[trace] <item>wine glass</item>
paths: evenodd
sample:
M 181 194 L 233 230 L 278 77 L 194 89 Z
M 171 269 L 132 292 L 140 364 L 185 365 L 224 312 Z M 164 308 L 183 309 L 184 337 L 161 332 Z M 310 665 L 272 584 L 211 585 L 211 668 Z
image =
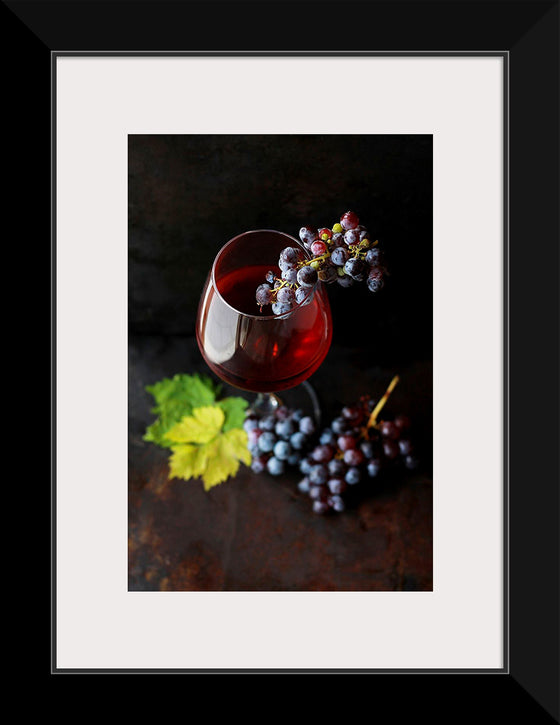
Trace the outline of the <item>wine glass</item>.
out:
M 251 410 L 260 414 L 272 413 L 283 402 L 278 394 L 304 386 L 311 400 L 316 423 L 320 415 L 317 398 L 307 379 L 322 363 L 330 347 L 332 336 L 332 320 L 328 298 L 322 283 L 318 283 L 303 300 L 286 313 L 277 315 L 271 313 L 271 307 L 260 309 L 255 298 L 256 288 L 264 282 L 267 271 L 271 270 L 280 278 L 278 260 L 281 250 L 289 246 L 301 249 L 308 260 L 309 254 L 299 241 L 287 234 L 273 230 L 264 229 L 244 232 L 226 243 L 216 256 L 203 290 L 197 316 L 196 335 L 201 354 L 209 367 L 218 377 L 231 386 L 257 394 Z M 294 403 L 289 407 L 302 407 Z

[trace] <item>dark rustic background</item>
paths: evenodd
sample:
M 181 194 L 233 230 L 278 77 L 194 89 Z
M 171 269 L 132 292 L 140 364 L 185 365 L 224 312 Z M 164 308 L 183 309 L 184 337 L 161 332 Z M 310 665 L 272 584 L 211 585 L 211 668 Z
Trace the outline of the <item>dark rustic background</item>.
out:
M 132 334 L 193 334 L 200 288 L 218 250 L 227 241 L 244 230 L 263 228 L 277 229 L 296 236 L 301 225 L 331 226 L 346 209 L 353 209 L 387 252 L 392 278 L 384 294 L 375 299 L 362 288 L 354 288 L 351 294 L 337 287 L 330 287 L 337 342 L 354 344 L 356 335 L 377 360 L 394 363 L 432 357 L 432 136 L 211 136 L 204 136 L 129 136 L 130 249 L 129 322 Z M 353 324 L 358 315 L 365 323 L 360 327 Z
M 135 135 L 129 137 L 129 473 L 129 588 L 134 590 L 187 589 L 258 590 L 372 590 L 432 588 L 432 136 L 421 135 L 309 136 Z M 327 358 L 311 379 L 327 419 L 365 392 L 379 397 L 395 372 L 402 378 L 391 398 L 391 410 L 413 416 L 423 461 L 420 471 L 367 490 L 344 514 L 325 518 L 311 514 L 309 501 L 296 492 L 297 472 L 289 473 L 280 480 L 242 468 L 238 476 L 205 493 L 200 482 L 167 479 L 167 453 L 141 439 L 153 417 L 145 386 L 174 373 L 207 372 L 193 336 L 201 288 L 217 251 L 233 236 L 248 229 L 275 228 L 296 236 L 301 225 L 331 226 L 346 209 L 355 210 L 385 251 L 391 274 L 383 293 L 373 296 L 361 284 L 350 289 L 328 286 L 333 318 L 333 343 Z

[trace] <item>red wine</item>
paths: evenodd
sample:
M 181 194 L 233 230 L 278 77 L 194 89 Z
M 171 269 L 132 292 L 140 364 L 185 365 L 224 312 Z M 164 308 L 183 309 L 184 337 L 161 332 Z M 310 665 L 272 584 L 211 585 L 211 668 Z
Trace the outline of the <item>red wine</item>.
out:
M 274 317 L 269 306 L 260 311 L 255 299 L 255 288 L 264 281 L 266 272 L 275 267 L 257 265 L 239 268 L 216 279 L 217 292 L 211 279 L 208 280 L 201 299 L 197 328 L 197 340 L 205 361 L 216 375 L 233 386 L 253 392 L 275 392 L 296 386 L 311 375 L 323 361 L 328 351 L 332 336 L 332 324 L 329 304 L 324 289 L 316 289 L 310 303 L 298 306 L 289 315 Z
M 224 275 L 216 281 L 219 293 L 229 305 L 242 314 L 263 317 L 272 316 L 271 306 L 267 306 L 261 309 L 256 301 L 255 294 L 256 287 L 265 281 L 265 274 L 270 268 L 276 276 L 280 277 L 280 269 L 274 265 L 267 267 L 257 265 L 239 269 Z

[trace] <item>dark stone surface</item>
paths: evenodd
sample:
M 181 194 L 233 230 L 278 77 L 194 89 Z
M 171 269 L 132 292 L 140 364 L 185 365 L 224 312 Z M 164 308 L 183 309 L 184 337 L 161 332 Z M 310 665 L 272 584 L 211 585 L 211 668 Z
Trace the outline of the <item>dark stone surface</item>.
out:
M 298 473 L 293 470 L 280 478 L 255 474 L 243 465 L 237 475 L 205 493 L 199 480 L 168 479 L 168 452 L 142 440 L 143 433 L 154 417 L 150 412 L 153 401 L 144 386 L 179 372 L 207 372 L 195 341 L 189 337 L 153 338 L 144 336 L 131 340 L 129 372 L 130 429 L 129 450 L 129 589 L 141 591 L 164 590 L 319 590 L 323 591 L 432 590 L 432 531 L 431 430 L 431 363 L 415 363 L 406 370 L 390 401 L 392 411 L 407 412 L 414 418 L 425 457 L 420 471 L 390 479 L 381 484 L 357 488 L 345 512 L 325 518 L 312 513 L 310 499 L 297 491 Z M 382 393 L 393 372 L 372 366 L 360 368 L 353 361 L 359 358 L 334 345 L 328 359 L 311 380 L 327 416 L 344 400 L 351 400 L 368 390 L 377 395 Z M 337 376 L 342 385 L 332 391 L 332 375 Z M 241 394 L 231 388 L 226 393 Z

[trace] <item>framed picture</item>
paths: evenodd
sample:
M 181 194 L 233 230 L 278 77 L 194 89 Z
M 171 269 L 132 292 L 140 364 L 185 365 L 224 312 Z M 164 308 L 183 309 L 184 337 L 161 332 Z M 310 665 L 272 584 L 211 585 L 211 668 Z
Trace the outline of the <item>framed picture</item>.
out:
M 336 3 L 295 9 L 290 3 L 262 5 L 220 4 L 224 28 L 250 13 L 255 23 L 266 22 L 268 40 L 243 31 L 220 51 L 210 31 L 184 41 L 185 22 L 209 29 L 214 7 L 178 3 L 155 8 L 148 3 L 60 5 L 7 3 L 3 11 L 18 47 L 24 44 L 40 74 L 22 75 L 30 98 L 46 99 L 52 130 L 52 155 L 41 151 L 52 174 L 53 418 L 53 607 L 52 674 L 101 673 L 383 674 L 420 681 L 428 691 L 445 675 L 446 687 L 471 688 L 473 680 L 500 704 L 526 705 L 535 717 L 558 719 L 558 553 L 557 410 L 547 402 L 557 400 L 558 116 L 558 3 L 351 4 L 352 42 L 343 36 L 327 49 L 324 39 L 350 8 Z M 272 200 L 283 197 L 275 181 L 304 159 L 344 158 L 374 186 L 382 205 L 411 203 L 416 212 L 374 217 L 384 234 L 404 240 L 395 258 L 416 285 L 402 250 L 418 253 L 409 240 L 415 218 L 430 262 L 426 267 L 433 307 L 408 298 L 417 348 L 429 340 L 430 380 L 424 401 L 433 407 L 433 484 L 428 501 L 419 489 L 406 501 L 433 521 L 433 558 L 414 562 L 402 549 L 400 574 L 389 586 L 371 562 L 367 586 L 336 572 L 274 587 L 265 561 L 266 586 L 261 590 L 239 565 L 232 590 L 215 579 L 202 531 L 178 580 L 163 576 L 168 549 L 156 551 L 153 538 L 140 576 L 130 569 L 131 520 L 148 537 L 148 522 L 163 525 L 154 509 L 144 520 L 130 513 L 130 495 L 130 429 L 130 333 L 158 323 L 168 337 L 183 332 L 179 313 L 191 311 L 198 292 L 185 286 L 185 310 L 173 304 L 184 292 L 173 264 L 209 264 L 220 247 L 190 242 L 185 258 L 169 224 L 180 192 L 197 199 L 192 177 L 199 153 L 200 239 L 218 231 L 203 189 L 212 190 L 222 217 L 223 242 L 245 228 L 243 217 L 218 194 L 237 160 L 258 177 L 253 189 L 269 202 L 253 213 L 250 224 L 275 222 Z M 280 208 L 293 212 L 289 231 L 294 232 L 298 209 L 345 212 L 350 190 L 365 199 L 360 181 L 341 183 L 345 205 L 335 211 L 332 175 L 316 192 L 314 208 L 308 185 L 295 181 Z M 226 483 L 217 491 L 191 493 L 177 502 L 222 505 L 223 525 L 238 526 L 232 507 L 237 500 Z M 169 246 L 157 246 L 166 263 L 162 285 L 142 254 L 153 250 L 158 229 Z M 359 336 L 363 323 L 343 298 L 340 330 Z M 394 346 L 402 315 L 392 316 L 390 330 L 371 322 L 381 339 Z M 372 367 L 388 374 L 396 360 L 408 373 L 416 359 L 396 355 Z M 346 612 L 343 638 L 324 637 L 340 607 Z M 387 521 L 371 518 L 372 548 L 381 546 Z M 337 547 L 326 563 L 351 561 L 336 534 Z M 388 192 L 372 171 L 359 165 L 373 161 L 386 173 Z M 136 348 L 137 361 L 163 360 L 150 348 Z M 86 633 L 81 622 L 88 609 L 96 612 Z M 320 384 L 339 403 L 328 375 Z M 174 159 L 189 158 L 188 179 Z M 168 531 L 181 524 L 167 508 Z M 313 609 L 316 626 L 297 616 Z M 326 537 L 332 526 L 321 523 L 314 533 Z M 88 418 L 77 427 L 76 418 L 86 405 Z M 163 32 L 149 22 L 161 13 Z M 254 567 L 254 552 L 247 554 L 247 571 Z M 39 139 L 30 140 L 30 149 L 42 150 Z M 170 371 L 154 362 L 152 373 Z M 294 28 L 315 28 L 303 37 Z M 197 628 L 184 625 L 186 611 Z M 278 174 L 267 180 L 267 166 Z

